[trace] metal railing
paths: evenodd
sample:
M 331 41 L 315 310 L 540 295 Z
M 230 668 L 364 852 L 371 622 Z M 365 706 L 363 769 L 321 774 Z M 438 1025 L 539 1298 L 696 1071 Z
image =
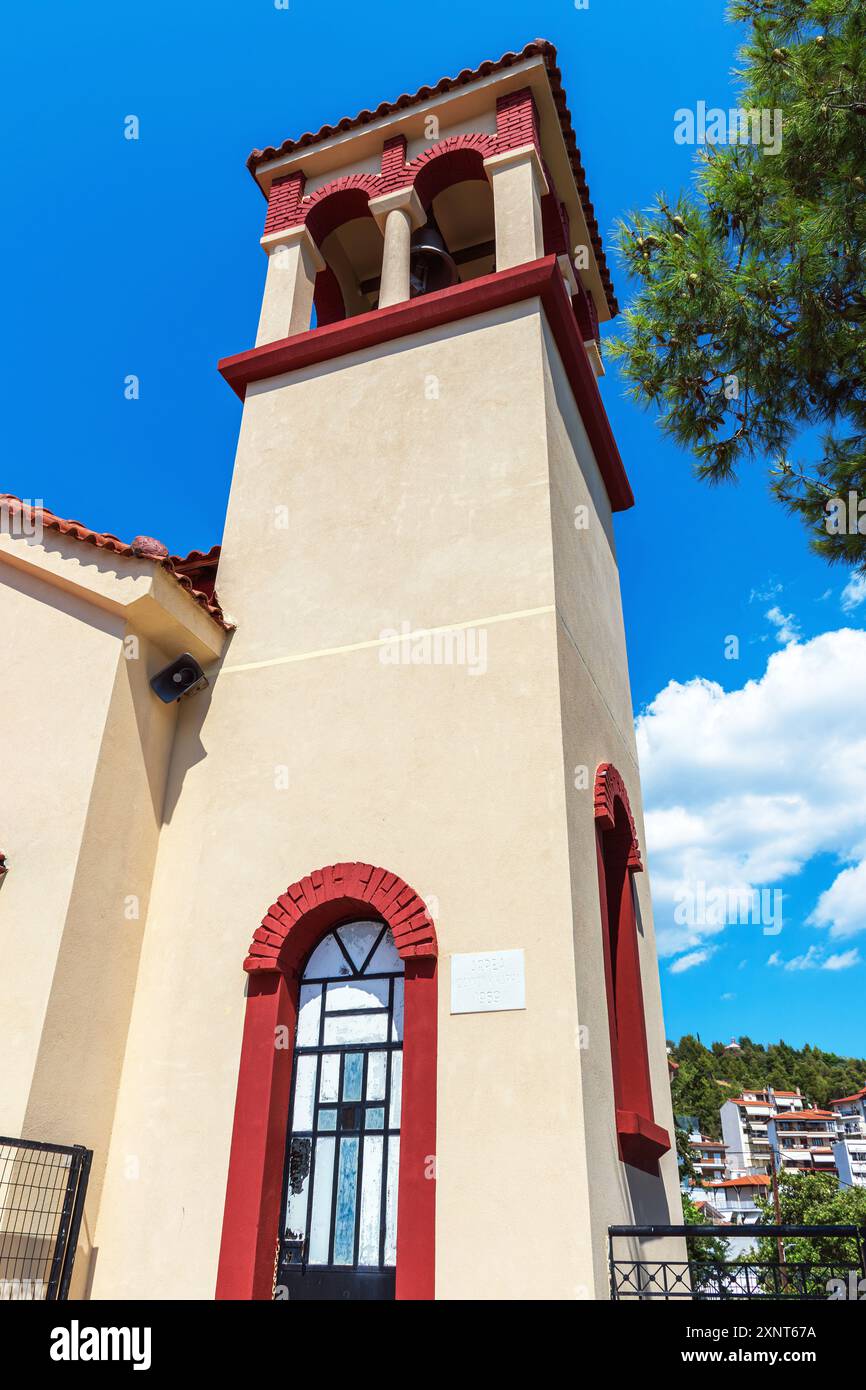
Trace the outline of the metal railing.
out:
M 836 1287 L 845 1290 L 866 1279 L 866 1227 L 825 1225 L 805 1226 L 748 1224 L 734 1227 L 693 1225 L 617 1226 L 609 1227 L 609 1259 L 611 1298 L 615 1300 L 719 1300 L 788 1299 L 796 1301 L 827 1301 Z M 702 1257 L 695 1248 L 702 1239 L 741 1240 L 745 1237 L 755 1239 L 770 1237 L 782 1242 L 796 1238 L 833 1239 L 850 1243 L 849 1252 L 832 1259 L 809 1261 L 768 1260 L 751 1257 L 750 1253 L 723 1259 Z M 675 1238 L 696 1243 L 686 1246 L 686 1259 L 649 1258 L 643 1251 L 643 1242 Z M 641 1254 L 635 1258 L 617 1258 L 615 1243 L 619 1239 L 641 1244 Z
M 65 1146 L 29 1140 L 0 1137 L 0 1300 L 18 1299 L 55 1301 L 67 1299 L 75 1257 L 93 1152 L 81 1146 Z

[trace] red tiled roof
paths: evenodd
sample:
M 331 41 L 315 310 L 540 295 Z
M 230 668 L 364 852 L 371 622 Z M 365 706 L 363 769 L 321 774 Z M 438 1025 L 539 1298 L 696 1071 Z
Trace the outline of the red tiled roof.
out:
M 46 508 L 35 508 L 12 494 L 0 494 L 0 505 L 11 511 L 24 513 L 29 518 L 38 518 L 42 527 L 120 555 L 149 559 L 162 565 L 172 576 L 221 627 L 228 628 L 214 588 L 215 574 L 221 548 L 217 544 L 207 552 L 195 550 L 185 557 L 171 556 L 163 545 L 149 537 L 139 536 L 130 543 L 124 542 L 112 534 L 95 532 L 77 520 L 61 518 Z
M 751 1186 L 761 1187 L 769 1185 L 771 1180 L 768 1175 L 756 1174 L 703 1183 L 703 1188 L 721 1188 Z
M 771 1117 L 776 1123 L 795 1124 L 803 1120 L 836 1119 L 832 1112 L 814 1109 L 810 1110 L 804 1110 L 781 1114 Z
M 832 1106 L 855 1101 L 866 1098 L 866 1086 L 863 1089 L 852 1095 L 830 1101 L 829 1104 Z
M 325 124 L 317 132 L 306 132 L 295 139 L 285 139 L 278 147 L 270 146 L 252 151 L 247 160 L 247 166 L 254 178 L 260 164 L 396 113 L 434 97 L 463 87 L 478 79 L 509 68 L 531 57 L 540 56 L 544 60 L 565 143 L 610 312 L 615 316 L 619 309 L 605 256 L 596 218 L 572 124 L 559 68 L 556 63 L 557 49 L 548 40 L 535 39 L 518 52 L 509 52 L 496 60 L 488 60 L 475 69 L 463 69 L 455 78 L 443 77 L 433 86 L 423 86 L 413 94 L 404 93 L 393 101 L 382 102 L 373 110 L 365 109 L 353 117 L 344 117 L 334 125 Z

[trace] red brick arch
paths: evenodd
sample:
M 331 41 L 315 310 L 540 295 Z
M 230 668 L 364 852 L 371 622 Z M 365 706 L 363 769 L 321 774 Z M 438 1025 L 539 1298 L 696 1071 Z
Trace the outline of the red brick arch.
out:
M 483 161 L 497 151 L 497 141 L 495 137 L 482 133 L 473 132 L 447 137 L 422 152 L 406 168 L 407 180 L 415 189 L 424 207 L 428 208 L 433 199 L 448 186 L 470 179 L 485 180 Z
M 615 826 L 617 800 L 621 803 L 627 817 L 631 842 L 627 861 L 629 870 L 638 872 L 643 870 L 640 849 L 627 791 L 622 776 L 613 764 L 603 763 L 597 768 L 594 786 L 594 796 L 595 818 L 604 830 L 614 831 Z
M 218 1299 L 271 1299 L 279 1225 L 300 976 L 315 943 L 340 921 L 364 919 L 386 922 L 404 964 L 403 1106 L 398 1204 L 397 1299 L 432 1299 L 434 1293 L 437 993 L 437 940 L 432 919 L 421 897 L 399 875 L 367 863 L 340 862 L 315 871 L 292 884 L 268 909 L 254 934 L 244 966 L 249 978 L 230 1157 L 216 1295 Z M 287 1046 L 274 1045 L 278 1034 L 292 1042 Z
M 303 200 L 300 207 L 301 217 L 319 247 L 326 237 L 340 226 L 359 217 L 372 216 L 369 209 L 369 200 L 381 191 L 381 180 L 377 175 L 353 174 L 336 179 L 320 188 L 308 199 Z

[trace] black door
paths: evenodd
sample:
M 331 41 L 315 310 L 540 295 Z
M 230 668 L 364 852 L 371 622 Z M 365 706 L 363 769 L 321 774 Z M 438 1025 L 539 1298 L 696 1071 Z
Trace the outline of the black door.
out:
M 336 927 L 317 945 L 308 962 L 301 981 L 275 1298 L 288 1300 L 393 1299 L 395 1295 L 397 1203 L 402 1082 L 403 966 L 388 927 L 381 922 L 355 921 Z

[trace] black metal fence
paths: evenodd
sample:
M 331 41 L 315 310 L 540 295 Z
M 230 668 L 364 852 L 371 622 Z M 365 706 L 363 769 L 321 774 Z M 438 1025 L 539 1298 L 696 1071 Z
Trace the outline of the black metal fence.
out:
M 63 1146 L 27 1140 L 0 1137 L 0 1299 L 64 1300 L 68 1295 L 93 1152 L 80 1146 Z
M 738 1226 L 610 1226 L 609 1230 L 609 1263 L 612 1300 L 752 1300 L 757 1299 L 811 1301 L 856 1297 L 866 1289 L 866 1229 L 853 1226 L 742 1225 Z M 850 1251 L 835 1258 L 807 1262 L 753 1258 L 750 1251 L 722 1259 L 705 1257 L 699 1249 L 702 1239 L 775 1238 L 784 1254 L 784 1240 L 798 1238 L 839 1241 Z M 679 1238 L 687 1242 L 684 1259 L 652 1258 L 646 1242 Z M 640 1255 L 627 1258 L 618 1257 L 618 1241 L 627 1241 L 640 1247 Z

